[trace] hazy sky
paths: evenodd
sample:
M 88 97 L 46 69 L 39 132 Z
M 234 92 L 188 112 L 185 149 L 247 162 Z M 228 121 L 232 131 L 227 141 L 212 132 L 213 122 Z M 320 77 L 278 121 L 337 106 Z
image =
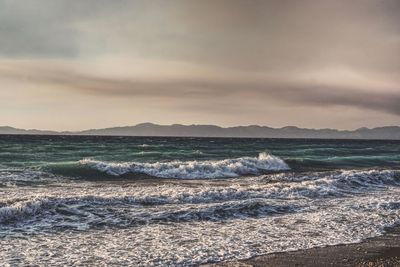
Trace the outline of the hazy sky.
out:
M 0 0 L 0 124 L 24 128 L 71 130 L 127 125 L 150 121 L 155 123 L 214 124 L 224 126 L 257 124 L 275 127 L 294 125 L 302 127 L 352 129 L 364 126 L 400 125 L 400 1 L 396 0 L 203 0 L 34 0 Z

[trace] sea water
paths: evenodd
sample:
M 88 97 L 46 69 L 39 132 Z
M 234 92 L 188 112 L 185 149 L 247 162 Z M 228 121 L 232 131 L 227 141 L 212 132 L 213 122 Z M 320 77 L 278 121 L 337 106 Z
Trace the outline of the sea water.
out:
M 285 139 L 178 138 L 47 136 L 0 136 L 0 265 L 21 266 L 31 265 L 48 266 L 54 265 L 131 266 L 186 266 L 237 259 L 243 259 L 262 254 L 338 244 L 359 242 L 367 238 L 383 234 L 387 228 L 400 222 L 400 141 Z

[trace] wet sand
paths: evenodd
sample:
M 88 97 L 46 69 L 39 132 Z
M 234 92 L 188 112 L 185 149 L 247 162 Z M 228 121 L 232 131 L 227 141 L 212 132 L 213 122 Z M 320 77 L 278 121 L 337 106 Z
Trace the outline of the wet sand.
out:
M 256 267 L 260 266 L 273 267 L 302 266 L 318 267 L 333 266 L 341 266 L 346 267 L 350 266 L 363 267 L 373 267 L 377 266 L 382 267 L 400 266 L 400 225 L 387 231 L 385 235 L 378 237 L 372 238 L 356 244 L 341 245 L 310 249 L 291 252 L 286 252 L 270 254 L 255 257 L 250 259 L 237 261 L 219 263 L 204 265 L 208 267 L 245 267 L 252 266 Z

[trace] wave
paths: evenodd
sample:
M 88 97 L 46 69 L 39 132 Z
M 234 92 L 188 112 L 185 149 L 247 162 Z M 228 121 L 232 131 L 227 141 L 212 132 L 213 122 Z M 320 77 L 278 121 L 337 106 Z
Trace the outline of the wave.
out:
M 84 225 L 91 228 L 96 227 L 120 227 L 133 226 L 152 223 L 173 222 L 214 221 L 223 221 L 233 219 L 258 218 L 296 212 L 301 211 L 302 206 L 295 204 L 278 204 L 273 201 L 262 199 L 251 199 L 191 205 L 171 205 L 161 208 L 153 208 L 151 213 L 142 207 L 135 198 L 126 197 L 118 198 L 120 197 L 103 198 L 91 196 L 82 196 L 84 197 L 68 198 L 47 197 L 42 199 L 36 199 L 19 202 L 6 206 L 0 208 L 0 226 L 10 225 L 24 222 L 28 223 L 32 226 L 41 227 L 40 221 L 46 220 L 47 224 L 53 224 L 53 227 L 60 225 L 67 229 L 78 228 Z M 68 225 L 62 225 L 61 221 L 69 221 Z M 120 212 L 121 208 L 124 212 Z
M 399 172 L 387 170 L 367 170 L 365 171 L 343 171 L 297 175 L 290 173 L 270 175 L 261 178 L 255 183 L 250 181 L 243 184 L 231 184 L 224 186 L 218 186 L 206 185 L 194 188 L 187 185 L 166 184 L 155 187 L 139 187 L 135 186 L 119 188 L 104 188 L 99 192 L 96 188 L 86 188 L 79 191 L 53 188 L 52 191 L 42 196 L 36 194 L 29 199 L 22 195 L 9 198 L 8 202 L 0 204 L 0 224 L 5 224 L 23 221 L 41 215 L 45 216 L 47 221 L 49 217 L 68 217 L 68 221 L 77 220 L 73 227 L 77 227 L 83 222 L 90 227 L 99 226 L 102 222 L 110 226 L 115 225 L 134 225 L 146 223 L 212 220 L 222 220 L 242 218 L 256 218 L 286 213 L 301 212 L 301 207 L 299 200 L 306 201 L 338 200 L 342 198 L 353 197 L 388 189 L 389 187 L 396 188 L 400 185 Z M 384 208 L 393 209 L 398 209 L 398 202 L 394 202 Z M 105 217 L 112 218 L 110 222 L 105 222 Z M 285 198 L 285 205 L 278 202 Z M 143 211 L 143 209 L 151 209 L 151 212 Z
M 41 171 L 40 170 L 27 168 L 28 169 L 8 168 L 0 169 L 0 188 L 5 187 L 32 186 L 30 185 L 44 184 L 48 182 L 56 182 L 61 180 L 52 174 L 47 172 Z
M 330 197 L 337 198 L 362 194 L 375 191 L 384 190 L 391 186 L 400 186 L 400 175 L 398 171 L 392 170 L 344 170 L 328 172 L 322 172 L 303 174 L 295 174 L 291 173 L 283 175 L 279 174 L 262 178 L 265 182 L 274 184 L 274 190 L 270 190 L 268 194 L 275 194 L 275 197 L 290 196 L 296 197 L 319 198 L 323 198 Z
M 140 144 L 142 145 L 138 145 L 138 147 L 149 147 L 152 145 L 144 144 Z
M 116 163 L 114 162 L 105 162 L 89 159 L 84 159 L 79 162 L 81 165 L 89 167 L 112 176 L 121 176 L 129 174 L 143 174 L 158 178 L 195 179 L 228 178 L 238 177 L 242 175 L 258 175 L 270 171 L 283 171 L 291 169 L 281 158 L 265 153 L 260 153 L 258 157 L 245 157 L 234 159 L 217 160 L 195 161 L 181 161 L 161 162 L 151 163 L 129 162 Z

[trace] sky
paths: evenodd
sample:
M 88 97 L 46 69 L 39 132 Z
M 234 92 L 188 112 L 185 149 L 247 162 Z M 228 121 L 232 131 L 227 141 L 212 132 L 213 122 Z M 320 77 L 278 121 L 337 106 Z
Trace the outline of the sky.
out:
M 256 124 L 274 127 L 293 125 L 300 127 L 350 129 L 400 124 L 400 1 L 396 0 L 124 0 L 23 0 L 0 0 L 0 124 L 16 127 L 56 130 L 77 130 L 132 125 L 144 122 L 164 124 L 212 124 L 227 126 Z

